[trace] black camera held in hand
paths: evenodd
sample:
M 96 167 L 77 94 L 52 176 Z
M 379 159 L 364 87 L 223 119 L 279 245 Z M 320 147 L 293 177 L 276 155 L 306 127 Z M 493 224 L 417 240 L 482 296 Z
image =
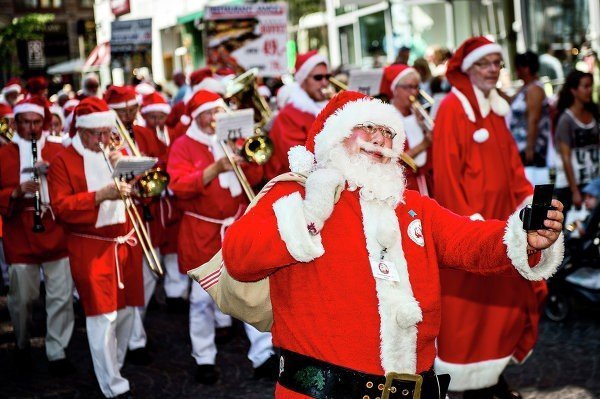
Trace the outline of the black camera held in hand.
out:
M 547 217 L 547 211 L 557 209 L 551 205 L 553 192 L 554 188 L 554 184 L 545 184 L 543 185 L 536 185 L 534 189 L 534 194 L 532 204 L 527 206 L 521 210 L 519 216 L 523 223 L 523 229 L 528 231 L 532 230 L 545 229 L 544 222 Z

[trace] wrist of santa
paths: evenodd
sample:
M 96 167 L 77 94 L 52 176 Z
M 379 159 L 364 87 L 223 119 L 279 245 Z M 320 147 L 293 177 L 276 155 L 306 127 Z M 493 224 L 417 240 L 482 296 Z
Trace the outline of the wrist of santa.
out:
M 561 263 L 564 255 L 564 238 L 562 234 L 559 237 L 551 246 L 543 250 L 540 250 L 530 246 L 527 239 L 527 232 L 523 229 L 522 222 L 519 217 L 518 210 L 509 217 L 505 230 L 503 241 L 506 246 L 507 255 L 515 269 L 525 278 L 529 280 L 536 281 L 546 279 L 553 275 Z M 539 262 L 531 267 L 528 259 L 530 256 L 539 256 Z

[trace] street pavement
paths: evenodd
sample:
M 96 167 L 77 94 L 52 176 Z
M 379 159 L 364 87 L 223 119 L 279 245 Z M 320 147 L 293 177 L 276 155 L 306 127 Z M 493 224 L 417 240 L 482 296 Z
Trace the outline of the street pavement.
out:
M 197 384 L 194 380 L 194 363 L 191 356 L 191 346 L 188 334 L 188 319 L 186 314 L 168 314 L 164 305 L 155 303 L 148 311 L 146 322 L 150 348 L 154 358 L 152 364 L 144 367 L 126 364 L 122 371 L 123 375 L 130 380 L 134 394 L 139 398 L 178 398 L 219 399 L 224 398 L 264 399 L 273 397 L 273 382 L 252 379 L 252 367 L 246 356 L 248 345 L 241 324 L 235 324 L 236 337 L 230 342 L 219 346 L 217 364 L 221 372 L 221 379 L 215 386 L 209 387 Z M 540 338 L 535 351 L 523 366 L 510 366 L 506 374 L 509 383 L 520 389 L 526 399 L 600 399 L 600 310 L 591 308 L 582 308 L 566 323 L 556 323 L 543 319 L 540 328 Z M 34 308 L 34 325 L 32 335 L 32 352 L 34 360 L 34 369 L 27 375 L 18 375 L 13 365 L 14 344 L 11 325 L 6 307 L 6 297 L 0 297 L 0 398 L 102 398 L 93 373 L 92 364 L 85 332 L 85 322 L 81 313 L 77 313 L 75 330 L 67 355 L 77 368 L 76 375 L 63 378 L 55 378 L 49 375 L 43 344 L 44 328 L 44 314 L 42 301 L 38 301 Z M 451 398 L 460 398 L 459 394 Z

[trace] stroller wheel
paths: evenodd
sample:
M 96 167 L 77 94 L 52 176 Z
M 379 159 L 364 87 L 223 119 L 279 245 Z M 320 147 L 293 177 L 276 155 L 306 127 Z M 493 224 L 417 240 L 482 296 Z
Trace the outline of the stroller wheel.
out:
M 551 292 L 548 297 L 545 308 L 544 313 L 549 319 L 553 321 L 558 322 L 564 321 L 568 317 L 571 310 L 571 304 L 568 297 L 562 293 L 553 293 Z

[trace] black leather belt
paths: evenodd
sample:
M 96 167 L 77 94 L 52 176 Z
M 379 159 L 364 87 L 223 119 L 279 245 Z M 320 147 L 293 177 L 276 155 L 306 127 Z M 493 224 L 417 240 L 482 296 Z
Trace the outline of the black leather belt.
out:
M 279 384 L 295 392 L 317 399 L 444 399 L 450 380 L 449 374 L 437 375 L 432 371 L 419 374 L 411 374 L 389 373 L 385 376 L 374 375 L 360 372 L 339 366 L 293 352 L 281 348 L 280 353 L 280 365 Z

